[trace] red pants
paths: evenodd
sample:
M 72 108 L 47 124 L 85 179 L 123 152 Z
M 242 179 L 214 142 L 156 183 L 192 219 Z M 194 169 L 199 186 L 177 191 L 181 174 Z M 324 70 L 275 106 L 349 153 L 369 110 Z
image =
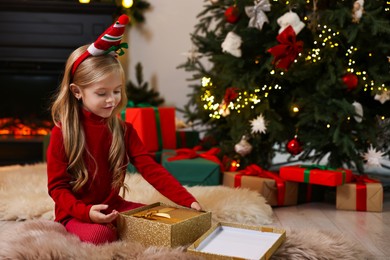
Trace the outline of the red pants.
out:
M 65 225 L 66 230 L 70 233 L 77 235 L 81 240 L 81 241 L 88 242 L 98 245 L 103 243 L 116 241 L 118 238 L 116 227 L 113 223 L 105 224 L 91 223 L 81 222 L 80 220 L 73 218 Z M 119 212 L 121 212 L 144 206 L 144 204 L 137 203 L 125 201 L 123 201 L 118 205 L 114 208 Z M 112 209 L 109 209 L 109 213 Z

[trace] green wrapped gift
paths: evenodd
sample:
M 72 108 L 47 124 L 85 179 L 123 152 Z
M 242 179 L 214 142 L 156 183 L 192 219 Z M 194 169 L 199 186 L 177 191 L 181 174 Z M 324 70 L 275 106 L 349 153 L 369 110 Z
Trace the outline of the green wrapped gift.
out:
M 182 185 L 193 186 L 197 185 L 208 186 L 221 185 L 221 173 L 219 164 L 210 160 L 200 157 L 189 159 L 183 159 L 170 161 L 169 159 L 175 156 L 176 154 L 174 150 L 164 150 L 162 156 L 162 164 Z

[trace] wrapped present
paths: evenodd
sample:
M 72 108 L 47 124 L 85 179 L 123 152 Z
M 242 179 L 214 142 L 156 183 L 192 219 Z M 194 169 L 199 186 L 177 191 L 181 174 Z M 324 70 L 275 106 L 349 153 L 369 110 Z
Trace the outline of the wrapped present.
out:
M 321 202 L 325 200 L 326 186 L 313 184 L 307 183 L 298 183 L 298 204 L 312 202 Z
M 208 186 L 221 185 L 221 164 L 216 155 L 220 149 L 211 149 L 205 152 L 196 151 L 191 149 L 183 148 L 172 151 L 164 151 L 162 157 L 162 165 L 183 185 L 192 186 L 199 185 Z
M 349 210 L 364 211 L 381 212 L 383 209 L 383 187 L 379 180 L 372 179 L 366 176 L 354 176 L 355 181 L 352 183 L 345 184 L 337 187 L 336 196 L 336 209 Z
M 169 107 L 144 107 L 142 108 L 127 108 L 125 112 L 125 121 L 131 123 L 137 131 L 140 138 L 149 152 L 153 152 L 160 151 L 163 149 L 176 149 L 176 140 L 175 117 L 175 108 Z
M 339 168 L 335 169 L 320 165 L 294 165 L 290 166 L 285 166 L 280 168 L 280 177 L 286 180 L 300 182 L 322 185 L 327 186 L 336 186 L 351 182 L 352 178 L 352 171 L 348 169 Z
M 198 145 L 200 141 L 199 132 L 197 131 L 179 130 L 177 131 L 176 132 L 176 142 L 177 148 L 192 148 Z
M 215 260 L 221 259 L 225 260 L 232 259 L 269 259 L 286 239 L 286 231 L 283 229 L 266 226 L 255 226 L 233 223 L 227 223 L 223 222 L 215 225 L 191 245 L 187 248 L 187 252 L 194 255 L 203 257 L 204 259 Z
M 297 204 L 298 188 L 298 183 L 294 182 L 284 181 L 275 173 L 261 169 L 258 165 L 250 165 L 243 170 L 236 172 L 223 172 L 223 185 L 231 187 L 242 187 L 247 188 L 251 190 L 258 191 L 266 200 L 269 205 L 274 206 L 282 206 L 295 205 Z
M 174 207 L 161 203 L 155 203 L 143 207 L 120 213 L 118 220 L 118 231 L 120 239 L 125 241 L 138 242 L 146 246 L 159 246 L 170 247 L 187 246 L 192 243 L 208 230 L 211 228 L 211 212 L 197 211 L 192 209 L 179 207 Z

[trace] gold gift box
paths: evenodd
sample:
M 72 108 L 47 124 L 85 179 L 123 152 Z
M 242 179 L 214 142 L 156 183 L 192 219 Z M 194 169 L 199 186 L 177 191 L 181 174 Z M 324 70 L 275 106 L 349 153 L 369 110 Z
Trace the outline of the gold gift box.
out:
M 208 260 L 225 260 L 254 259 L 270 259 L 274 253 L 286 239 L 286 233 L 284 229 L 264 226 L 254 226 L 232 223 L 220 222 L 208 231 L 187 248 L 187 252 L 194 255 L 200 256 Z
M 173 207 L 159 202 L 153 204 L 144 206 L 136 209 L 120 213 L 118 220 L 118 232 L 121 240 L 138 242 L 146 246 L 159 246 L 170 247 L 187 246 L 192 243 L 203 234 L 211 228 L 211 212 L 197 211 L 192 209 L 181 207 Z
M 356 183 L 349 183 L 337 186 L 336 197 L 336 208 L 343 210 L 356 210 L 357 198 Z M 378 182 L 379 183 L 366 183 L 366 211 L 375 212 L 383 212 L 383 188 L 382 184 Z
M 241 188 L 247 188 L 251 190 L 257 191 L 266 199 L 267 203 L 271 206 L 278 206 L 278 202 L 277 198 L 278 194 L 277 188 L 275 180 L 268 178 L 264 178 L 256 176 L 244 175 L 241 178 Z M 283 206 L 296 205 L 298 200 L 298 183 L 294 182 L 286 181 L 285 184 L 285 194 Z M 235 175 L 239 174 L 239 172 L 223 172 L 223 186 L 234 187 L 235 179 Z

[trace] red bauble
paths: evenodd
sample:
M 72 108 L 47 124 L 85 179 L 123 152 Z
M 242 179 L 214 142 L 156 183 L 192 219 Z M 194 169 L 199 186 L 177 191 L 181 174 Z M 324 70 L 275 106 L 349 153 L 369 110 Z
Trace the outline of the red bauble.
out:
M 238 8 L 235 6 L 230 6 L 230 7 L 226 9 L 225 13 L 224 13 L 226 21 L 230 23 L 236 23 L 238 20 L 240 15 L 239 12 Z
M 287 150 L 290 154 L 295 155 L 296 155 L 302 152 L 303 150 L 302 144 L 297 137 L 294 137 L 293 139 L 287 142 L 286 147 Z
M 349 91 L 353 90 L 357 87 L 358 83 L 358 78 L 355 74 L 351 73 L 346 73 L 342 78 L 343 81 Z

